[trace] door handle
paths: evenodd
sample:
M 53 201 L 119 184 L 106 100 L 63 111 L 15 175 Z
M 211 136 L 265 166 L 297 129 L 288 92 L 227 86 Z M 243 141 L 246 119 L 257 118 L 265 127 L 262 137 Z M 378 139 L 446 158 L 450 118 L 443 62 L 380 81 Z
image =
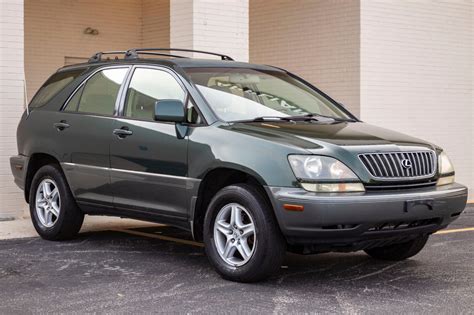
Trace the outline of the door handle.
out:
M 125 126 L 119 129 L 115 129 L 113 130 L 113 134 L 117 136 L 118 138 L 122 139 L 133 134 L 133 132 L 132 131 L 128 129 L 129 128 Z
M 62 121 L 53 124 L 54 127 L 59 131 L 63 131 L 65 129 L 70 127 L 70 125 L 64 120 L 60 120 Z

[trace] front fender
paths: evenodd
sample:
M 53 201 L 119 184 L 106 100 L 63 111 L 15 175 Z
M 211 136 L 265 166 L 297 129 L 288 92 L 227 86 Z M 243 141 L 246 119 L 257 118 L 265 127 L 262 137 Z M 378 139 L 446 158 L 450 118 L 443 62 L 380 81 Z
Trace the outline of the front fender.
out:
M 189 177 L 202 179 L 210 170 L 218 168 L 228 168 L 242 171 L 255 177 L 262 185 L 284 187 L 298 187 L 297 181 L 290 167 L 287 157 L 289 154 L 300 153 L 308 153 L 308 151 L 289 145 L 278 143 L 216 126 L 194 127 L 189 134 L 188 161 L 188 171 Z

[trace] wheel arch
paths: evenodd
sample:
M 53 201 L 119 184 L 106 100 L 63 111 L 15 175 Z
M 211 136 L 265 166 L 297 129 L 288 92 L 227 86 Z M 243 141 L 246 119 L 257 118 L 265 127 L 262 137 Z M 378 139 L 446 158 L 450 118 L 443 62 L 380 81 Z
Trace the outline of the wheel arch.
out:
M 61 168 L 60 162 L 57 158 L 50 154 L 44 153 L 34 153 L 29 158 L 25 181 L 24 197 L 26 202 L 29 203 L 29 195 L 32 181 L 34 176 L 39 169 L 44 166 L 51 164 L 56 165 Z
M 199 187 L 196 200 L 195 200 L 193 209 L 190 220 L 191 220 L 193 236 L 195 240 L 202 240 L 204 217 L 206 213 L 208 205 L 212 198 L 220 189 L 233 184 L 246 183 L 258 189 L 268 202 L 268 206 L 272 207 L 269 197 L 265 189 L 266 183 L 262 177 L 250 170 L 245 170 L 226 165 L 227 166 L 220 166 L 210 170 L 204 175 Z

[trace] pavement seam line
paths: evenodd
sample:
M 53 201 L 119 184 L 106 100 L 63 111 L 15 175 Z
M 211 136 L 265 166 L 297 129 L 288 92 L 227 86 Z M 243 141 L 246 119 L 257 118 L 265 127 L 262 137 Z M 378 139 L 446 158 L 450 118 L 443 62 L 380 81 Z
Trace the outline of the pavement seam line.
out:
M 442 230 L 438 231 L 435 233 L 433 234 L 445 234 L 454 233 L 463 232 L 474 231 L 474 227 L 470 227 L 468 228 L 450 229 L 446 230 Z
M 109 231 L 113 231 L 125 233 L 126 233 L 138 236 L 141 236 L 145 237 L 158 239 L 168 241 L 170 241 L 183 244 L 188 245 L 200 247 L 204 247 L 204 244 L 199 242 L 191 241 L 172 237 L 148 233 L 137 231 L 121 229 L 113 229 Z

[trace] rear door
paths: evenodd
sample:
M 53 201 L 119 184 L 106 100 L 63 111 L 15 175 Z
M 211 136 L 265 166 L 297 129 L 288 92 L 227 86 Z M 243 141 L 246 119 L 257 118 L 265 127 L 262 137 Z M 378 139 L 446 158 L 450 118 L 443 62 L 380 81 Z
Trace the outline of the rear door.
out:
M 175 123 L 157 122 L 153 119 L 155 101 L 162 99 L 179 99 L 184 103 L 187 97 L 186 91 L 176 75 L 166 68 L 155 67 L 135 66 L 125 93 L 123 114 L 115 120 L 113 128 L 116 132 L 122 130 L 126 132 L 114 136 L 111 142 L 111 181 L 114 194 L 114 203 L 116 208 L 138 212 L 185 219 L 187 218 L 187 202 L 186 193 L 193 181 L 187 178 L 187 139 L 178 139 L 176 135 Z
M 110 142 L 112 138 L 111 130 L 113 129 L 114 114 L 118 105 L 117 97 L 126 76 L 131 67 L 120 66 L 101 69 L 95 73 L 79 86 L 69 99 L 55 124 L 57 131 L 57 142 L 63 154 L 62 164 L 72 191 L 78 202 L 85 204 L 90 203 L 113 207 L 113 196 L 110 185 Z

